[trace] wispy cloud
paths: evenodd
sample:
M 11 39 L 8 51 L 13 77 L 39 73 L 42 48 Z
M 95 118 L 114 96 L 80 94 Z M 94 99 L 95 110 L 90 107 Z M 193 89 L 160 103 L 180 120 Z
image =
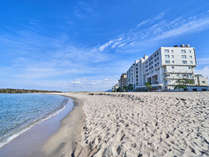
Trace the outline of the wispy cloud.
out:
M 180 26 L 173 28 L 172 28 L 170 24 L 169 27 L 171 27 L 171 29 L 167 29 L 169 30 L 163 32 L 155 38 L 154 38 L 155 40 L 166 39 L 166 38 L 178 36 L 186 33 L 189 33 L 203 30 L 204 29 L 208 29 L 209 27 L 209 16 L 206 17 L 204 17 L 197 19 L 199 18 L 195 18 L 192 20 L 187 20 L 183 23 L 182 23 L 179 21 L 176 22 L 175 25 L 180 25 Z
M 116 60 L 117 56 L 106 53 L 101 53 L 98 47 L 85 47 L 80 45 L 72 44 L 69 38 L 65 36 L 47 36 L 36 31 L 29 30 L 17 30 L 14 34 L 10 32 L 11 33 L 0 34 L 0 40 L 4 47 L 4 53 L 11 54 L 8 56 L 11 56 L 9 65 L 0 68 L 1 72 L 0 85 L 1 87 L 24 88 L 58 89 L 59 90 L 72 90 L 76 91 L 81 90 L 105 90 L 110 88 L 117 80 L 119 75 L 124 69 L 124 67 L 119 65 L 127 64 L 127 59 L 121 60 Z M 5 76 L 8 81 L 4 81 Z
M 144 20 L 137 24 L 137 26 L 138 28 L 145 25 L 145 24 L 149 23 L 151 19 L 147 19 L 145 20 Z
M 155 17 L 141 21 L 137 26 L 126 33 L 119 35 L 116 39 L 112 39 L 103 45 L 102 49 L 100 50 L 104 51 L 106 49 L 125 49 L 136 48 L 141 46 L 145 44 L 150 45 L 150 43 L 155 43 L 159 41 L 178 36 L 188 33 L 191 33 L 207 29 L 209 28 L 209 17 L 208 13 L 200 14 L 195 16 L 187 17 L 176 17 L 178 18 L 168 20 L 164 18 L 165 14 L 165 12 L 161 13 Z M 118 41 L 117 38 L 122 38 L 122 40 Z M 147 27 L 142 27 L 145 26 Z
M 6 31 L 0 31 L 0 50 L 1 48 L 0 58 L 6 54 L 9 61 L 6 66 L 0 66 L 0 85 L 3 87 L 29 88 L 33 87 L 38 88 L 52 89 L 69 90 L 102 90 L 109 89 L 115 83 L 116 83 L 121 73 L 126 71 L 128 67 L 137 56 L 140 48 L 143 46 L 150 47 L 149 43 L 156 43 L 162 40 L 202 30 L 209 28 L 209 17 L 208 13 L 190 17 L 178 17 L 170 20 L 163 18 L 166 16 L 166 12 L 161 12 L 161 13 L 151 18 L 141 20 L 135 27 L 124 33 L 120 34 L 114 38 L 104 43 L 91 46 L 91 47 L 86 46 L 72 42 L 67 32 L 52 34 L 47 34 L 45 29 L 40 25 L 38 20 L 31 21 L 28 25 L 22 26 L 22 29 L 11 30 L 13 28 L 7 28 Z M 94 7 L 83 1 L 78 3 L 78 4 L 74 9 L 74 14 L 81 19 L 90 15 L 95 16 Z M 207 66 L 209 59 L 205 58 L 200 60 L 204 67 L 198 71 L 205 74 L 209 71 Z M 128 52 L 131 50 L 137 52 L 133 56 L 120 54 L 113 52 Z M 7 81 L 3 79 L 7 77 Z
M 114 48 L 118 46 L 122 43 L 121 40 L 122 42 L 122 37 L 119 38 L 114 40 L 111 40 L 104 44 L 99 47 L 99 49 L 101 52 L 105 50 L 106 48 L 110 47 Z

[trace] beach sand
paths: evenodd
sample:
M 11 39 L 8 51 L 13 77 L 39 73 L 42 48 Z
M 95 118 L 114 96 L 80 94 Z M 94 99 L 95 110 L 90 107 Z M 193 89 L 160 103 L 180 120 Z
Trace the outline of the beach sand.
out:
M 51 157 L 65 157 L 76 156 L 88 157 L 92 156 L 97 157 L 159 157 L 163 156 L 168 157 L 177 157 L 182 156 L 189 157 L 202 156 L 209 156 L 209 92 L 174 93 L 158 92 L 154 93 L 66 93 L 63 95 L 76 98 L 76 108 L 62 121 L 62 126 L 56 134 L 50 138 L 44 147 L 44 150 L 47 155 Z

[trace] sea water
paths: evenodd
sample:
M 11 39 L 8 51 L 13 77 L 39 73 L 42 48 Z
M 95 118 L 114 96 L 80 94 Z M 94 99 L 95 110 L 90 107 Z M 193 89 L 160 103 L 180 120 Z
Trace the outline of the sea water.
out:
M 9 142 L 35 125 L 35 124 L 40 122 L 46 119 L 64 109 L 66 103 L 67 103 L 68 99 L 65 97 L 57 95 L 37 94 L 0 94 L 0 148 L 2 147 Z

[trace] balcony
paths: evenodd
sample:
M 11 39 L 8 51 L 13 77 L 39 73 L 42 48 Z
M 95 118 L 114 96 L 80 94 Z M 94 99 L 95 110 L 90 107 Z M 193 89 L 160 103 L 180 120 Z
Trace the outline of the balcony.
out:
M 186 72 L 182 72 L 168 71 L 166 70 L 165 72 L 164 70 L 164 74 L 193 74 L 194 72 L 193 71 L 189 72 L 188 71 Z
M 194 77 L 186 77 L 180 76 L 178 77 L 166 76 L 163 78 L 166 80 L 173 80 L 186 79 L 194 79 Z

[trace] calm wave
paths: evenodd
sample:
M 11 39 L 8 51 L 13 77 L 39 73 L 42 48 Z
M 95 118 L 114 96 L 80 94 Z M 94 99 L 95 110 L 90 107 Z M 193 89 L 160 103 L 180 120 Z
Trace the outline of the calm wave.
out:
M 33 126 L 33 124 L 34 124 L 40 121 L 48 118 L 58 113 L 63 109 L 65 104 L 67 103 L 68 99 L 62 96 L 55 95 L 37 94 L 0 94 L 0 147 L 7 143 L 17 136 Z

